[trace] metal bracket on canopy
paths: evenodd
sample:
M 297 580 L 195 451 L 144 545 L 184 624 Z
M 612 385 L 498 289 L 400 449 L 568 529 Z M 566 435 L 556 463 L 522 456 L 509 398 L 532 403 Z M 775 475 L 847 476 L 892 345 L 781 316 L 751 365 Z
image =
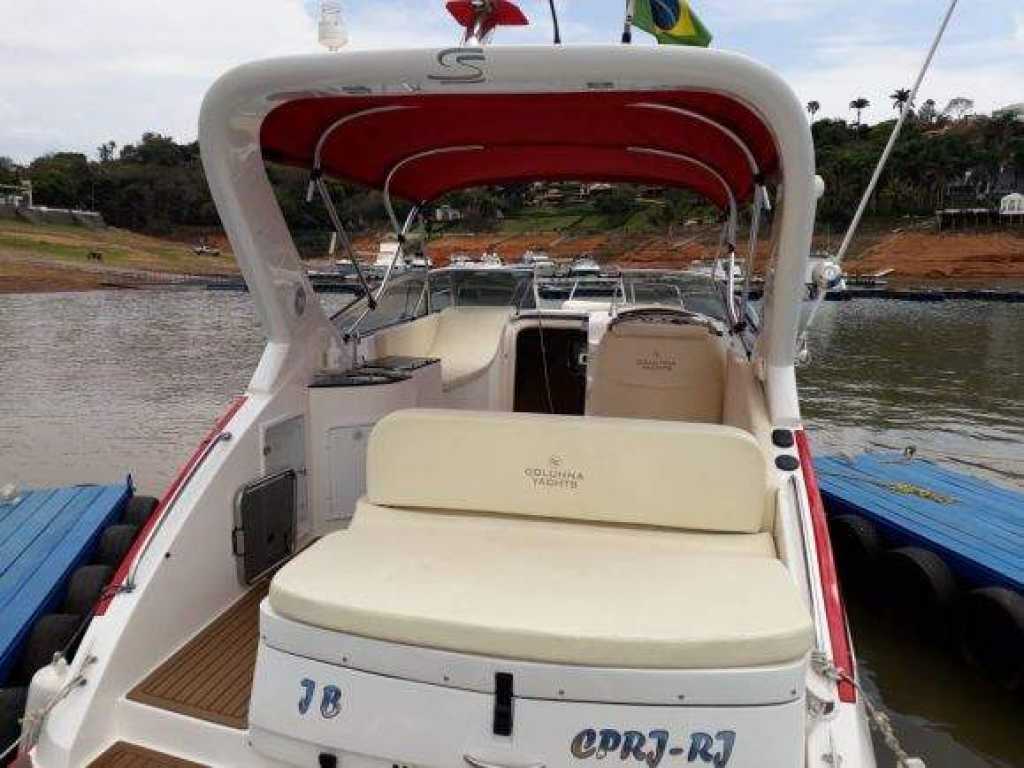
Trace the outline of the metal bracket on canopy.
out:
M 644 102 L 628 105 L 635 108 L 658 110 L 693 119 L 712 127 L 728 138 L 744 155 L 748 163 L 755 182 L 754 198 L 752 202 L 752 221 L 759 224 L 761 212 L 770 208 L 760 169 L 755 156 L 743 139 L 731 129 L 715 120 L 697 112 L 684 108 L 666 104 Z M 753 222 L 748 261 L 745 270 L 740 319 L 745 326 L 757 240 L 756 227 Z
M 335 121 L 322 132 L 315 147 L 312 168 L 306 194 L 306 203 L 311 202 L 315 191 L 319 193 L 337 236 L 355 271 L 359 282 L 367 298 L 368 309 L 376 308 L 377 299 L 373 296 L 342 222 L 324 181 L 322 167 L 322 153 L 327 141 L 336 130 L 348 123 L 367 116 L 394 111 L 415 108 L 398 105 L 393 105 L 365 110 L 343 117 Z

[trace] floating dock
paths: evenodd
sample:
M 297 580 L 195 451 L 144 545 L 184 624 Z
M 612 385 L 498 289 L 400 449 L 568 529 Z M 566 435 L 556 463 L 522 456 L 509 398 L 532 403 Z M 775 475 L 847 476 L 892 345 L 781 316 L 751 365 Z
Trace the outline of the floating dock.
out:
M 879 287 L 856 287 L 852 286 L 844 290 L 827 292 L 825 300 L 829 302 L 841 302 L 868 299 L 924 303 L 937 303 L 949 301 L 979 301 L 999 303 L 1024 303 L 1024 290 L 1005 289 L 943 288 L 911 287 L 903 288 Z M 751 294 L 752 300 L 760 300 L 763 296 L 763 290 L 754 289 Z
M 830 456 L 816 461 L 815 465 L 826 507 L 832 515 L 855 514 L 871 521 L 884 536 L 899 543 L 923 546 L 941 555 L 957 575 L 972 586 L 1004 586 L 1024 593 L 1024 493 L 1016 492 L 922 459 L 907 459 L 897 453 L 865 453 L 851 458 Z
M 0 687 L 7 682 L 33 625 L 42 615 L 59 607 L 72 572 L 89 560 L 106 528 L 118 521 L 133 494 L 130 480 L 124 484 L 104 486 L 79 486 L 28 491 L 6 503 L 0 503 L 0 617 Z
M 348 294 L 356 298 L 363 295 L 362 286 L 348 278 L 327 276 L 310 276 L 310 282 L 313 289 L 317 293 L 340 294 Z M 239 292 L 248 292 L 248 285 L 240 278 L 217 278 L 204 281 L 205 289 L 212 291 Z M 376 287 L 375 281 L 370 281 L 371 287 Z
M 869 452 L 852 457 L 828 456 L 814 462 L 829 520 L 829 527 L 844 588 L 863 589 L 874 599 L 895 609 L 902 626 L 927 630 L 930 637 L 941 638 L 1004 688 L 1024 688 L 1024 494 L 929 461 L 890 452 Z

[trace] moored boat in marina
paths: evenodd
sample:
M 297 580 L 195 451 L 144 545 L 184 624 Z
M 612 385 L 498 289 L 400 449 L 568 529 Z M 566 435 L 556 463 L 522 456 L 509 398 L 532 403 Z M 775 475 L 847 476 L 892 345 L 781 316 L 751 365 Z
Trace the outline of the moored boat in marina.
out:
M 196 456 L 121 569 L 59 687 L 37 690 L 22 760 L 36 766 L 111 765 L 127 756 L 158 753 L 205 766 L 582 766 L 601 760 L 742 766 L 872 766 L 875 760 L 794 378 L 796 340 L 816 198 L 810 135 L 799 103 L 778 76 L 745 58 L 715 51 L 586 46 L 362 52 L 261 62 L 233 71 L 214 85 L 204 104 L 200 139 L 209 183 L 269 341 L 249 388 Z M 570 178 L 656 184 L 699 191 L 734 220 L 739 205 L 757 201 L 766 179 L 784 186 L 769 292 L 759 319 L 736 292 L 710 281 L 673 283 L 672 292 L 624 290 L 604 306 L 543 306 L 535 269 L 385 270 L 380 287 L 332 319 L 318 305 L 267 182 L 263 159 L 289 163 L 423 204 L 449 191 L 504 181 Z M 407 229 L 395 221 L 399 256 Z

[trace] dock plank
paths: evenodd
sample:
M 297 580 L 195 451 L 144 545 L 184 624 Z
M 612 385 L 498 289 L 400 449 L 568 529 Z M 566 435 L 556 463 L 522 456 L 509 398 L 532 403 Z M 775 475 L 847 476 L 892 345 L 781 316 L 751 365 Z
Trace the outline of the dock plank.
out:
M 946 558 L 963 579 L 979 584 L 997 584 L 1024 592 L 1024 494 L 923 459 L 906 460 L 898 454 L 873 452 L 850 457 L 831 456 L 818 459 L 815 465 L 829 511 L 857 513 L 873 521 L 892 537 L 928 547 Z
M 905 525 L 908 531 L 929 538 L 939 544 L 949 544 L 956 550 L 973 550 L 976 557 L 984 561 L 1000 562 L 1011 569 L 1017 565 L 1019 559 L 1013 543 L 1004 531 L 993 528 L 982 523 L 973 525 L 951 516 L 943 509 L 929 509 L 926 505 L 937 507 L 933 502 L 901 502 L 882 492 L 873 489 L 863 490 L 846 482 L 825 493 L 837 496 L 844 501 L 864 510 L 868 510 L 888 521 Z
M 26 492 L 15 504 L 0 505 L 4 514 L 0 524 L 0 616 L 0 684 L 6 682 L 35 619 L 52 608 L 61 597 L 66 580 L 74 569 L 87 560 L 103 529 L 115 519 L 131 495 L 131 488 L 125 484 L 108 486 L 79 486 Z
M 948 538 L 968 547 L 980 544 L 988 556 L 999 558 L 1004 553 L 1009 556 L 1011 563 L 1016 561 L 1015 546 L 1007 536 L 1011 533 L 986 521 L 965 521 L 943 509 L 933 509 L 934 502 L 894 499 L 893 495 L 879 489 L 858 487 L 855 483 L 840 481 L 828 492 L 845 500 L 857 499 L 870 503 L 869 508 L 914 525 L 916 530 Z
M 921 543 L 952 561 L 960 562 L 963 568 L 983 576 L 987 583 L 1002 583 L 1006 577 L 1019 579 L 1022 575 L 1013 560 L 993 552 L 975 537 L 956 535 L 927 517 L 887 504 L 888 500 L 883 497 L 872 498 L 866 495 L 860 496 L 857 503 L 853 504 L 827 491 L 823 491 L 828 506 L 836 512 L 851 512 L 868 518 L 883 528 L 915 543 Z

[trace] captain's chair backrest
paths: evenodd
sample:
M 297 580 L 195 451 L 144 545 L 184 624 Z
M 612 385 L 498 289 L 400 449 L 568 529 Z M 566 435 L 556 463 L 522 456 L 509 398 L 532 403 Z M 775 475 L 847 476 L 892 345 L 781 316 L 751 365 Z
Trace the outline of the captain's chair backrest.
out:
M 380 421 L 372 433 L 368 449 L 367 501 L 388 507 L 513 515 L 729 533 L 752 533 L 764 530 L 773 502 L 767 460 L 753 437 L 741 430 L 723 425 L 688 424 L 629 419 L 417 409 L 394 412 Z
M 615 322 L 604 335 L 591 361 L 586 412 L 598 416 L 659 419 L 711 423 L 722 423 L 725 384 L 726 348 L 721 338 L 701 325 L 635 320 Z

